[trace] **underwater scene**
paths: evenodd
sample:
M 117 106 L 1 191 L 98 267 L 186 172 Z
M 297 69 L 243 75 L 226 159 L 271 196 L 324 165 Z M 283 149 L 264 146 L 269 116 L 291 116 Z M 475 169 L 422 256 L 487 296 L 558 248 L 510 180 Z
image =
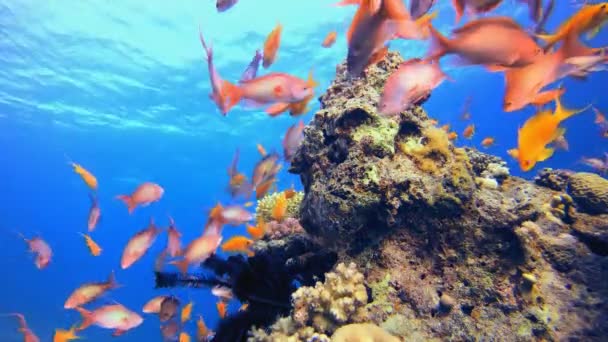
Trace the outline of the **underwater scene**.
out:
M 607 341 L 608 331 L 608 2 L 576 0 L 299 0 L 67 1 L 1 0 L 0 5 L 0 256 L 4 276 L 0 288 L 0 342 L 83 341 L 343 342 L 422 341 Z

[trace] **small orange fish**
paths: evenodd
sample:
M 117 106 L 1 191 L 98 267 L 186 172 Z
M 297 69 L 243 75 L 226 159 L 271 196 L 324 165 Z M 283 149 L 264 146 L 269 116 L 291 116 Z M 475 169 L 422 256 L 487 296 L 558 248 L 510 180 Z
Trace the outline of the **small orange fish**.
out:
M 209 334 L 209 330 L 206 325 L 203 319 L 202 315 L 199 315 L 199 318 L 196 323 L 197 327 L 197 340 L 200 341 L 204 340 Z
M 190 264 L 199 264 L 215 253 L 222 240 L 221 236 L 212 230 L 208 230 L 206 233 L 194 240 L 185 248 L 182 260 L 169 262 L 176 266 L 183 274 L 187 273 L 188 268 Z
M 16 317 L 19 321 L 19 327 L 18 331 L 23 334 L 24 338 L 23 342 L 40 342 L 40 339 L 36 336 L 32 330 L 30 330 L 25 319 L 24 315 L 23 315 L 19 313 L 12 313 L 4 315 L 7 316 L 12 316 Z
M 101 212 L 98 203 L 97 199 L 94 194 L 90 194 L 91 206 L 89 212 L 88 219 L 87 223 L 88 231 L 91 232 L 94 230 L 98 223 L 101 216 Z
M 78 339 L 82 338 L 76 335 L 76 330 L 77 326 L 73 326 L 68 330 L 60 329 L 56 329 L 55 332 L 53 339 L 53 342 L 66 342 L 77 339 Z
M 592 111 L 593 110 L 595 114 L 595 118 L 594 123 L 597 124 L 603 124 L 607 122 L 605 115 L 599 111 L 596 107 L 592 107 Z
M 291 199 L 297 193 L 292 184 L 292 188 L 288 189 L 284 191 L 285 197 L 287 199 Z
M 227 309 L 226 302 L 219 300 L 216 304 L 217 309 L 219 316 L 221 319 L 225 318 L 227 313 Z
M 263 182 L 256 187 L 256 199 L 260 199 L 264 197 L 268 192 L 276 180 L 275 178 L 271 178 Z
M 192 301 L 190 302 L 182 308 L 181 315 L 181 320 L 182 324 L 190 320 L 191 318 L 192 311 L 193 307 L 193 303 Z
M 256 226 L 248 225 L 247 226 L 247 230 L 248 234 L 252 237 L 253 240 L 258 240 L 264 237 L 266 229 L 266 225 L 263 219 L 260 217 L 258 221 Z
M 440 127 L 440 128 L 446 132 L 446 133 L 449 132 L 450 128 L 450 124 L 446 124 Z
M 248 309 L 249 303 L 243 303 L 239 309 L 238 311 L 240 312 L 245 311 Z
M 434 119 L 430 119 L 429 122 L 432 124 L 430 125 L 436 126 L 438 124 L 438 120 Z
M 173 218 L 169 217 L 170 223 L 168 230 L 168 239 L 166 248 L 167 252 L 171 257 L 175 257 L 181 254 L 181 242 L 180 240 L 182 235 L 177 229 L 174 222 Z
M 43 239 L 39 237 L 35 237 L 31 239 L 27 239 L 23 234 L 17 233 L 28 245 L 29 249 L 31 253 L 35 254 L 35 264 L 38 269 L 42 269 L 46 268 L 49 264 L 52 258 L 53 253 L 51 247 Z
M 246 202 L 243 206 L 246 208 L 247 208 L 251 207 L 255 205 L 255 202 L 251 201 Z
M 279 196 L 278 194 L 275 204 L 274 208 L 272 210 L 272 218 L 277 221 L 281 222 L 283 220 L 287 210 L 287 199 L 285 195 L 285 193 L 281 193 Z
M 98 256 L 102 253 L 102 248 L 88 235 L 83 233 L 79 233 L 85 240 L 85 242 L 92 256 Z
M 79 175 L 90 189 L 93 191 L 97 191 L 98 183 L 96 177 L 91 173 L 80 165 L 76 163 L 69 161 L 68 164 L 72 166 L 75 173 Z
M 179 336 L 179 338 L 178 342 L 190 342 L 191 340 L 190 336 L 185 332 L 181 332 Z
M 164 189 L 156 183 L 146 182 L 137 187 L 135 191 L 130 195 L 118 195 L 117 198 L 123 201 L 127 206 L 130 215 L 134 211 L 137 206 L 146 206 L 152 203 L 160 200 L 164 193 Z
M 448 133 L 448 138 L 451 142 L 452 141 L 458 138 L 458 134 L 457 133 L 452 131 Z
M 141 258 L 145 254 L 155 241 L 157 237 L 162 231 L 161 229 L 156 227 L 152 219 L 151 219 L 148 227 L 136 233 L 128 242 L 123 252 L 121 259 L 121 268 L 125 269 L 129 267 Z
M 465 10 L 475 16 L 476 16 L 482 13 L 489 12 L 495 9 L 503 0 L 452 0 L 453 6 L 456 12 L 456 23 L 458 23 L 464 14 Z
M 266 68 L 273 64 L 276 59 L 281 40 L 282 26 L 279 22 L 274 29 L 268 35 L 264 44 L 263 53 L 263 67 Z
M 475 132 L 475 125 L 473 124 L 471 124 L 465 128 L 463 132 L 463 136 L 468 139 L 471 139 Z
M 245 253 L 250 257 L 254 255 L 254 252 L 249 249 L 253 245 L 254 241 L 244 236 L 234 236 L 228 240 L 224 243 L 221 246 L 222 251 L 226 252 Z
M 265 157 L 267 155 L 267 151 L 265 149 L 261 144 L 257 144 L 257 146 L 256 144 L 257 150 L 262 157 Z
M 573 33 L 579 36 L 584 33 L 590 31 L 587 38 L 591 38 L 598 33 L 602 25 L 608 21 L 608 2 L 600 2 L 602 3 L 590 4 L 583 6 L 567 20 L 563 22 L 554 34 L 538 34 L 537 37 L 544 40 L 547 43 L 545 49 L 548 49 L 555 44 L 571 33 Z
M 492 137 L 487 137 L 482 140 L 481 145 L 486 148 L 488 148 L 494 145 L 495 139 Z
M 111 272 L 106 282 L 97 282 L 85 283 L 72 292 L 64 304 L 64 309 L 75 309 L 75 308 L 89 303 L 97 299 L 110 290 L 118 288 L 120 285 L 116 281 L 114 272 Z
M 332 46 L 335 42 L 336 41 L 337 33 L 336 31 L 332 31 L 327 34 L 322 43 L 322 46 L 326 48 L 328 48 Z
M 160 311 L 161 304 L 166 297 L 167 299 L 167 296 L 157 296 L 148 301 L 143 307 L 142 311 L 145 313 L 159 313 Z

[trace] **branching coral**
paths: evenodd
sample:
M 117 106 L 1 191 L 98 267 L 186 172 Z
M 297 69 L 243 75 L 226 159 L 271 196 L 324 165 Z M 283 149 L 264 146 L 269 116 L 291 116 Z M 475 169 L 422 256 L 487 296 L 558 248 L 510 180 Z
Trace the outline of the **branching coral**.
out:
M 279 319 L 271 328 L 270 335 L 260 329 L 254 330 L 249 341 L 305 341 L 312 338 L 315 334 L 319 336 L 325 336 L 331 334 L 339 327 L 345 324 L 356 322 L 362 322 L 366 320 L 366 313 L 365 306 L 368 300 L 367 292 L 364 283 L 364 277 L 356 268 L 354 262 L 347 266 L 341 262 L 334 271 L 326 274 L 324 283 L 319 282 L 313 287 L 301 287 L 291 296 L 294 308 L 291 317 Z
M 265 196 L 257 202 L 256 213 L 256 218 L 265 220 L 263 222 L 268 222 L 272 221 L 272 211 L 275 206 L 277 198 L 283 193 L 281 192 L 274 192 L 276 193 L 269 194 Z M 300 205 L 304 196 L 304 192 L 296 192 L 291 198 L 287 199 L 287 208 L 285 218 L 299 218 Z

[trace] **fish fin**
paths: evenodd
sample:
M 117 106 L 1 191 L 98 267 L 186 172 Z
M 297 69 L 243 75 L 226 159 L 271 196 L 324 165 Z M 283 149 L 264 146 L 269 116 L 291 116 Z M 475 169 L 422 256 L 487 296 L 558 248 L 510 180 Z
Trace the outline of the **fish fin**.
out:
M 431 40 L 431 44 L 427 53 L 427 59 L 437 59 L 442 56 L 446 54 L 449 50 L 450 42 L 448 39 L 435 29 L 433 25 L 429 25 L 429 29 Z
M 186 274 L 188 271 L 189 263 L 184 257 L 184 259 L 176 261 L 172 261 L 168 263 L 174 265 L 183 273 L 181 274 Z
M 75 308 L 79 313 L 81 316 L 83 321 L 77 329 L 79 331 L 80 331 L 85 329 L 94 323 L 92 312 L 85 309 L 81 307 L 75 307 Z
M 290 103 L 285 103 L 279 102 L 272 105 L 265 110 L 270 116 L 275 117 L 286 111 L 290 108 Z
M 515 159 L 519 159 L 519 153 L 518 149 L 509 149 L 507 152 L 511 157 Z
M 320 84 L 316 81 L 315 80 L 313 76 L 313 70 L 311 69 L 308 74 L 307 83 L 308 86 L 312 88 L 313 88 L 319 85 Z
M 492 72 L 504 72 L 510 69 L 508 67 L 501 65 L 495 64 L 493 65 L 487 65 L 485 66 L 487 71 Z
M 244 99 L 243 102 L 243 107 L 247 109 L 257 109 L 261 107 L 263 107 L 268 104 L 267 103 L 263 103 L 248 99 Z
M 241 88 L 223 79 L 222 88 L 221 86 L 222 98 L 224 99 L 224 103 L 222 103 L 220 109 L 224 115 L 228 113 L 241 99 L 243 93 Z
M 126 331 L 127 330 L 116 329 L 112 334 L 113 337 L 117 337 L 123 335 Z
M 428 13 L 417 19 L 415 21 L 416 24 L 421 31 L 422 34 L 421 39 L 425 39 L 428 38 L 429 34 L 428 28 L 431 24 L 431 21 L 437 17 L 438 13 L 437 11 L 433 11 L 432 13 Z
M 116 198 L 123 201 L 127 207 L 129 214 L 132 214 L 134 210 L 136 205 L 133 201 L 130 195 L 117 195 Z
M 536 37 L 546 42 L 547 44 L 544 49 L 546 51 L 547 51 L 557 42 L 556 39 L 557 36 L 553 34 L 535 34 Z
M 377 63 L 383 59 L 387 55 L 388 51 L 388 46 L 385 46 L 380 49 L 376 51 L 371 55 L 369 59 L 366 67 L 368 67 Z
M 565 92 L 565 88 L 556 88 L 558 89 L 553 89 L 545 91 L 539 93 L 534 97 L 530 103 L 538 106 L 542 106 L 558 98 Z
M 553 155 L 554 151 L 554 149 L 552 148 L 545 148 L 541 153 L 539 156 L 538 161 L 542 162 L 548 159 Z
M 115 272 L 116 271 L 112 270 L 108 277 L 107 282 L 108 285 L 110 289 L 114 289 L 118 288 L 123 286 L 116 281 Z
M 569 109 L 565 108 L 561 102 L 560 97 L 556 97 L 555 100 L 556 106 L 555 110 L 555 114 L 554 114 L 560 122 L 563 121 L 572 116 L 580 113 L 585 111 L 592 106 L 590 105 L 589 105 L 581 109 L 575 110 L 577 109 Z
M 464 13 L 464 10 L 465 4 L 464 0 L 452 0 L 452 2 L 454 9 L 456 13 L 455 18 L 455 23 L 458 23 L 462 17 Z

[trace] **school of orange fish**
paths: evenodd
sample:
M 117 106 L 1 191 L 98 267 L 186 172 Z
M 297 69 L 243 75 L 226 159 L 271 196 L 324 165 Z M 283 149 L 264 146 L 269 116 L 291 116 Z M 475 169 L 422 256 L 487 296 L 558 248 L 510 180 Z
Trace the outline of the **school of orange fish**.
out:
M 430 12 L 435 0 L 411 0 L 409 11 L 402 0 L 341 0 L 336 6 L 359 6 L 346 33 L 348 46 L 347 69 L 351 78 L 365 77 L 366 68 L 381 60 L 388 51 L 387 42 L 394 40 L 430 40 L 430 48 L 426 56 L 405 61 L 387 80 L 377 109 L 382 116 L 394 116 L 423 101 L 448 77 L 440 68 L 438 60 L 447 55 L 457 55 L 459 65 L 482 65 L 490 72 L 502 72 L 505 79 L 504 112 L 512 112 L 531 105 L 538 106 L 538 112 L 524 122 L 517 133 L 517 147 L 508 151 L 524 171 L 529 171 L 538 163 L 552 157 L 555 148 L 569 149 L 560 122 L 587 109 L 565 109 L 560 100 L 566 88 L 544 89 L 565 77 L 585 78 L 592 72 L 603 70 L 608 62 L 605 48 L 589 48 L 580 41 L 580 36 L 586 33 L 591 38 L 608 19 L 608 2 L 582 5 L 552 34 L 544 33 L 544 24 L 554 5 L 552 0 L 543 9 L 541 0 L 518 0 L 529 5 L 531 17 L 537 25 L 532 35 L 511 18 L 491 15 L 491 11 L 501 4 L 501 0 L 452 0 L 457 23 L 466 15 L 470 20 L 446 37 L 435 29 L 432 22 L 438 13 Z M 259 219 L 253 226 L 254 215 L 246 209 L 255 203 L 250 201 L 240 205 L 216 205 L 209 213 L 207 222 L 201 235 L 182 248 L 180 231 L 171 217 L 167 229 L 159 228 L 151 218 L 148 227 L 134 234 L 125 247 L 120 260 L 121 269 L 126 269 L 142 258 L 163 231 L 168 233 L 166 247 L 156 260 L 155 270 L 171 264 L 185 274 L 191 266 L 196 266 L 220 249 L 225 252 L 252 255 L 251 244 L 264 236 L 266 223 Z M 260 62 L 268 69 L 278 57 L 283 25 L 277 24 L 265 41 L 262 54 L 258 49 L 237 85 L 222 79 L 213 64 L 213 49 L 207 44 L 199 26 L 199 38 L 205 52 L 212 92 L 209 96 L 223 116 L 238 104 L 248 107 L 266 107 L 265 111 L 273 117 L 289 111 L 291 116 L 298 116 L 307 112 L 317 84 L 310 73 L 307 81 L 286 73 L 272 72 L 262 76 L 256 76 Z M 142 316 L 118 303 L 99 306 L 91 311 L 83 308 L 119 286 L 112 271 L 106 281 L 82 284 L 68 296 L 63 308 L 77 310 L 83 321 L 67 330 L 56 329 L 54 342 L 67 341 L 81 338 L 78 333 L 92 325 L 113 330 L 112 336 L 119 336 L 143 323 Z M 250 179 L 238 170 L 239 150 L 228 169 L 229 183 L 227 189 L 233 199 L 259 199 L 271 191 L 276 191 L 276 177 L 281 169 L 281 156 L 277 153 L 267 153 L 263 146 L 257 145 L 261 159 L 256 165 Z M 190 337 L 181 326 L 192 319 L 193 302 L 184 305 L 177 320 L 180 300 L 172 296 L 160 296 L 152 299 L 143 306 L 142 312 L 157 314 L 162 324 L 160 330 L 164 338 L 190 342 Z M 90 235 L 98 224 L 101 213 L 95 194 L 99 186 L 96 177 L 80 165 L 70 161 L 71 166 L 91 190 L 91 204 L 87 225 L 89 234 L 80 233 L 92 256 L 99 256 L 103 250 Z M 131 213 L 138 208 L 159 201 L 165 190 L 158 184 L 147 182 L 137 187 L 130 195 L 117 195 Z M 39 236 L 28 239 L 20 234 L 35 257 L 35 265 L 39 270 L 48 267 L 52 260 L 52 248 Z M 303 138 L 304 123 L 300 121 L 288 129 L 283 140 L 283 158 L 289 163 Z M 292 187 L 281 192 L 272 211 L 273 220 L 280 221 L 284 218 L 288 200 L 296 193 Z M 217 310 L 221 319 L 227 315 L 227 304 L 233 297 L 228 288 L 216 287 L 211 292 L 218 297 Z M 27 342 L 40 341 L 28 326 L 23 313 L 9 313 L 19 320 L 19 330 Z M 222 231 L 225 225 L 235 226 L 246 225 L 249 236 L 235 236 L 223 242 Z M 600 172 L 608 173 L 608 152 L 604 158 L 583 158 L 583 162 Z M 608 122 L 599 109 L 590 106 L 595 114 L 595 123 L 600 127 L 603 136 L 608 138 Z M 205 340 L 212 334 L 200 315 L 197 324 L 197 341 Z M 236 4 L 237 0 L 217 0 L 217 12 L 224 12 Z M 336 41 L 338 32 L 332 31 L 321 42 L 321 47 L 330 48 Z M 475 124 L 469 124 L 461 134 L 469 140 L 475 133 Z M 458 139 L 458 134 L 447 125 L 442 126 L 450 140 Z M 468 98 L 461 116 L 462 120 L 471 120 Z M 494 145 L 494 137 L 485 137 L 480 144 L 486 148 Z M 555 103 L 555 109 L 544 108 L 549 103 Z M 539 45 L 535 37 L 545 42 L 544 46 Z M 245 302 L 240 310 L 248 309 Z

